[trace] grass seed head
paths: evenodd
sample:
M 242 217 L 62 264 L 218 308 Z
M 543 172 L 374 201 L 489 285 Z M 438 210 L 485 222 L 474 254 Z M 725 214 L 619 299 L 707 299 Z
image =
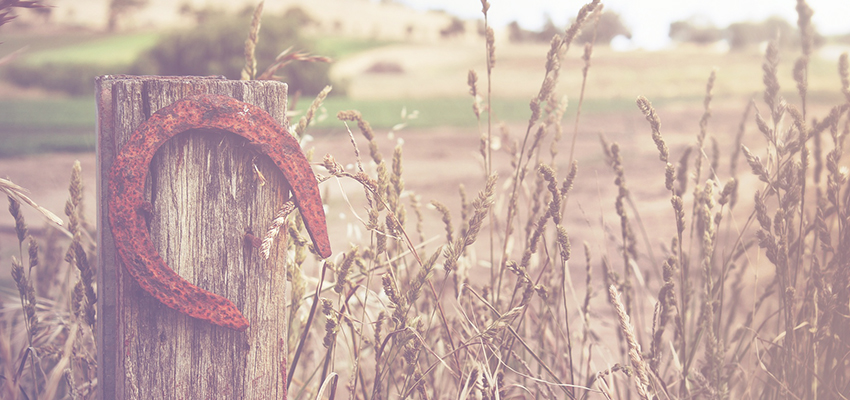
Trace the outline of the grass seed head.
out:
M 676 173 L 675 168 L 672 164 L 668 162 L 665 167 L 665 188 L 673 192 Z
M 252 19 L 249 31 L 249 35 L 245 42 L 244 49 L 245 66 L 243 68 L 241 75 L 241 80 L 253 80 L 257 71 L 257 61 L 255 55 L 255 51 L 258 40 L 258 36 L 261 24 L 261 19 L 264 5 L 264 1 L 260 1 L 255 10 Z
M 15 221 L 15 231 L 20 245 L 24 243 L 24 238 L 28 236 L 28 231 L 26 223 L 22 211 L 21 213 L 20 203 L 16 199 L 11 196 L 8 196 L 9 206 L 8 208 L 10 213 L 13 217 Z
M 845 52 L 840 55 L 838 69 L 840 77 L 841 83 L 841 89 L 846 98 L 848 103 L 850 103 L 850 62 L 848 62 L 848 54 L 849 53 Z
M 659 151 L 660 160 L 666 163 L 668 161 L 669 151 L 660 132 L 660 119 L 651 103 L 644 96 L 639 96 L 636 101 L 637 106 L 643 113 L 650 125 L 652 132 L 652 138 L 656 145 Z
M 814 46 L 814 29 L 811 23 L 811 19 L 814 13 L 814 12 L 805 0 L 797 0 L 796 10 L 798 14 L 797 24 L 800 30 L 802 51 L 804 57 L 808 57 L 811 53 Z

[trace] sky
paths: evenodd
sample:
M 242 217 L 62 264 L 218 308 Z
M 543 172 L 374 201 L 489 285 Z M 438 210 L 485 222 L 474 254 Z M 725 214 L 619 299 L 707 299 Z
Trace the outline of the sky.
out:
M 712 1 L 680 0 L 602 0 L 606 10 L 616 11 L 633 34 L 633 46 L 647 49 L 661 49 L 669 44 L 669 26 L 671 22 L 688 19 L 695 16 L 722 28 L 734 22 L 750 21 L 757 22 L 774 15 L 783 17 L 795 26 L 797 18 L 795 0 L 716 0 Z M 494 26 L 503 26 L 515 20 L 526 29 L 539 29 L 548 14 L 556 25 L 564 26 L 587 1 L 565 0 L 490 0 L 491 7 L 488 13 L 488 18 Z M 826 35 L 850 33 L 850 0 L 807 0 L 808 5 L 814 10 L 813 22 L 819 33 Z M 444 10 L 465 19 L 482 18 L 480 0 L 397 0 L 419 10 Z

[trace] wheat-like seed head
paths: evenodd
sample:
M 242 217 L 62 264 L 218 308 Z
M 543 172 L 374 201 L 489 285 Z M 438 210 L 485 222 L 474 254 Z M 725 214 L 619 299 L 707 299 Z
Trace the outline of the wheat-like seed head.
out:
M 411 206 L 417 219 L 416 222 L 416 229 L 419 239 L 420 243 L 425 241 L 425 237 L 423 227 L 423 216 L 421 208 L 421 195 L 411 195 L 410 198 Z
M 333 302 L 326 298 L 320 298 L 323 316 L 324 314 L 326 318 L 325 331 L 325 335 L 323 339 L 323 347 L 330 349 L 334 346 L 337 332 L 339 331 L 339 317 L 337 312 L 333 308 Z
M 244 51 L 245 65 L 242 70 L 241 75 L 241 80 L 251 80 L 255 78 L 257 67 L 257 61 L 255 55 L 255 51 L 258 40 L 258 34 L 260 30 L 264 1 L 260 1 L 253 14 L 248 37 L 245 42 Z
M 676 178 L 675 195 L 682 196 L 687 191 L 688 181 L 688 163 L 693 147 L 689 146 L 685 150 L 677 163 L 675 170 L 676 174 Z
M 684 205 L 683 201 L 681 197 L 677 195 L 672 195 L 671 202 L 676 216 L 676 220 L 677 232 L 680 234 L 684 232 L 685 228 L 685 222 Z
M 796 10 L 798 14 L 798 19 L 797 24 L 800 30 L 803 57 L 808 57 L 811 53 L 814 46 L 814 29 L 811 23 L 811 19 L 814 13 L 805 0 L 797 0 Z
M 40 322 L 36 312 L 36 303 L 35 292 L 27 273 L 25 272 L 21 262 L 14 255 L 12 258 L 12 277 L 16 284 L 26 318 L 28 336 L 30 345 L 34 339 L 40 332 Z
M 75 254 L 75 263 L 80 272 L 80 281 L 84 289 L 86 302 L 84 309 L 85 321 L 90 327 L 94 327 L 96 320 L 96 304 L 97 296 L 94 287 L 94 272 L 88 260 L 88 258 L 79 240 L 75 239 L 72 244 Z
M 494 30 L 488 26 L 485 33 L 485 37 L 488 53 L 487 62 L 488 67 L 488 71 L 493 69 L 495 65 L 495 37 Z
M 450 211 L 447 206 L 436 200 L 432 200 L 431 204 L 437 211 L 441 213 L 443 222 L 445 226 L 447 243 L 451 243 L 453 240 L 453 231 Z
M 346 286 L 349 282 L 349 272 L 354 261 L 358 256 L 358 246 L 352 246 L 351 250 L 345 254 L 344 258 L 337 271 L 336 283 L 333 289 L 336 293 L 341 294 Z
M 376 143 L 374 139 L 374 133 L 369 123 L 364 119 L 359 111 L 353 110 L 341 111 L 337 114 L 337 118 L 342 121 L 353 121 L 357 122 L 358 128 L 364 136 L 369 142 L 370 154 L 376 164 L 381 164 L 383 160 L 383 156 L 379 151 Z
M 674 276 L 676 261 L 676 257 L 671 255 L 663 262 L 662 271 L 662 278 L 663 284 L 658 294 L 658 323 L 653 331 L 650 354 L 650 369 L 656 372 L 661 359 L 661 350 L 663 334 L 671 314 L 676 306 L 675 299 L 675 289 Z
M 635 332 L 625 308 L 620 298 L 620 294 L 614 285 L 609 285 L 609 291 L 610 297 L 617 313 L 621 330 L 625 337 L 629 350 L 629 359 L 635 371 L 635 382 L 637 387 L 638 393 L 642 399 L 649 400 L 653 398 L 649 392 L 649 379 L 646 364 L 642 358 L 640 346 L 637 341 Z
M 569 261 L 571 253 L 571 249 L 569 237 L 568 233 L 565 227 L 561 225 L 556 225 L 557 237 L 557 241 L 559 248 L 561 257 L 564 262 Z
M 482 13 L 486 15 L 490 7 L 490 5 L 489 1 L 485 0 L 481 0 L 482 8 Z
M 807 56 L 802 56 L 796 60 L 793 68 L 792 73 L 794 79 L 797 84 L 797 88 L 801 98 L 805 100 L 808 86 L 807 71 L 809 61 Z
M 9 205 L 8 209 L 10 213 L 13 217 L 15 221 L 15 231 L 18 239 L 19 245 L 23 244 L 25 238 L 28 234 L 27 226 L 20 208 L 20 203 L 14 198 L 10 195 L 8 197 Z
M 564 38 L 565 45 L 569 46 L 575 38 L 586 19 L 600 4 L 600 0 L 593 0 L 593 1 L 584 5 L 579 11 L 574 21 L 569 28 L 565 31 Z
M 850 102 L 850 72 L 847 70 L 850 70 L 850 63 L 848 63 L 848 53 L 845 52 L 840 55 L 839 60 L 839 64 L 838 68 L 839 74 L 841 81 L 841 90 L 848 102 Z
M 654 108 L 649 101 L 649 100 L 642 96 L 639 96 L 636 101 L 637 106 L 643 113 L 650 125 L 652 132 L 652 138 L 656 145 L 659 151 L 661 161 L 666 162 L 668 161 L 669 151 L 660 132 L 660 120 Z
M 675 167 L 671 163 L 667 162 L 665 168 L 665 188 L 671 192 L 675 189 L 673 185 L 675 181 L 676 173 Z
M 305 113 L 299 120 L 299 122 L 292 135 L 299 140 L 310 122 L 313 118 L 317 109 L 319 108 L 329 93 L 332 89 L 332 86 L 328 85 L 323 88 L 313 101 Z
M 759 221 L 761 228 L 767 231 L 771 231 L 771 221 L 767 214 L 766 208 L 766 204 L 764 203 L 763 196 L 762 197 L 757 189 L 754 196 L 754 205 L 756 213 L 757 220 Z
M 278 212 L 270 227 L 268 229 L 262 241 L 261 248 L 261 253 L 265 259 L 269 259 L 271 248 L 275 240 L 279 233 L 280 229 L 285 223 L 287 218 L 296 208 L 295 202 L 291 200 L 286 203 L 283 206 Z
M 7 195 L 11 202 L 13 200 L 19 203 L 23 202 L 36 210 L 42 214 L 52 222 L 61 228 L 63 227 L 63 222 L 60 218 L 50 211 L 38 205 L 26 195 L 27 190 L 7 179 L 0 178 L 0 190 Z M 67 234 L 69 233 L 63 228 L 63 232 Z M 23 241 L 22 236 L 18 241 Z M 12 213 L 14 217 L 16 213 Z
M 469 92 L 473 99 L 473 111 L 477 119 L 480 119 L 481 109 L 479 100 L 477 84 L 478 78 L 477 74 L 474 70 L 470 69 L 468 73 L 468 80 Z
M 778 78 L 777 69 L 779 62 L 779 57 L 778 46 L 775 39 L 769 42 L 765 55 L 765 60 L 763 66 L 763 81 L 765 85 L 765 91 L 763 97 L 771 112 L 774 123 L 778 123 L 784 111 L 782 105 L 784 102 L 780 94 L 780 87 Z
M 728 203 L 730 199 L 737 189 L 738 183 L 737 179 L 733 177 L 729 179 L 722 189 L 718 203 L 722 206 Z
M 742 149 L 745 155 L 745 157 L 752 170 L 753 174 L 759 177 L 759 179 L 766 183 L 770 183 L 769 175 L 766 169 L 762 163 L 759 157 L 755 155 L 744 145 L 742 145 Z

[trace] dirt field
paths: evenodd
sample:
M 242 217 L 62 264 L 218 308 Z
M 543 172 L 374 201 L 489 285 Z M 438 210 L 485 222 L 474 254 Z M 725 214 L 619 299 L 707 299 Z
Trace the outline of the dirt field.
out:
M 621 145 L 629 188 L 640 207 L 641 217 L 653 231 L 654 245 L 668 242 L 672 233 L 657 230 L 670 228 L 669 194 L 663 186 L 663 165 L 658 159 L 648 126 L 636 107 L 634 111 L 592 115 L 581 120 L 575 154 L 579 164 L 579 173 L 570 200 L 567 226 L 576 243 L 584 241 L 603 247 L 605 236 L 601 221 L 616 231 L 618 221 L 613 213 L 616 188 L 613 184 L 614 175 L 605 163 L 599 140 L 600 133 Z M 459 184 L 465 185 L 469 199 L 483 186 L 483 170 L 478 152 L 479 133 L 474 130 L 446 127 L 420 130 L 402 130 L 389 139 L 386 132 L 377 132 L 380 150 L 388 157 L 397 143 L 402 141 L 405 187 L 412 194 L 418 195 L 423 206 L 435 199 L 447 204 L 455 217 L 460 215 Z M 90 221 L 95 221 L 95 155 L 91 153 L 77 154 L 46 154 L 23 158 L 0 158 L 0 171 L 15 182 L 27 188 L 36 202 L 63 217 L 64 204 L 68 197 L 67 187 L 72 163 L 77 159 L 81 161 L 85 188 L 85 214 Z M 330 180 L 324 183 L 322 189 L 330 206 L 331 239 L 339 252 L 355 237 L 347 237 L 361 228 L 351 211 L 363 214 L 363 192 L 354 182 Z M 663 132 L 673 158 L 678 158 L 685 147 L 693 144 L 702 110 L 674 104 L 659 108 Z M 326 153 L 350 169 L 356 158 L 343 126 L 338 129 L 312 132 L 316 140 L 311 143 L 317 160 Z M 729 148 L 741 116 L 739 107 L 718 107 L 711 121 L 711 131 L 718 136 L 724 155 L 720 175 L 725 182 L 728 171 Z M 0 215 L 0 258 L 5 259 L 17 253 L 13 218 L 4 210 Z M 559 145 L 560 175 L 566 174 L 573 120 L 572 116 L 564 122 L 565 134 Z M 443 230 L 438 212 L 425 208 L 426 235 L 441 235 Z M 502 183 L 510 173 L 507 154 L 500 150 L 495 157 Z M 39 228 L 45 224 L 44 217 L 25 207 L 25 214 L 30 227 Z M 515 141 L 521 139 L 525 127 L 511 125 L 510 132 Z M 364 138 L 355 130 L 355 137 L 364 157 L 368 157 Z M 757 146 L 763 140 L 750 131 L 748 141 Z M 413 231 L 415 218 L 409 209 L 409 229 Z M 351 202 L 351 207 L 345 203 L 341 190 Z M 744 161 L 738 170 L 746 171 Z M 504 207 L 502 198 L 496 207 Z M 0 274 L 9 267 L 3 264 Z

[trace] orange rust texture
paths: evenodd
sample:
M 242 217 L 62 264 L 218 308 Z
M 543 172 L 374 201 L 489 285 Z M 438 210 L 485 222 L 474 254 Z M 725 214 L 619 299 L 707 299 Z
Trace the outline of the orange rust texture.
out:
M 297 141 L 266 112 L 260 108 L 223 95 L 207 94 L 187 97 L 159 110 L 133 132 L 111 167 L 109 175 L 109 218 L 119 255 L 125 266 L 141 287 L 167 306 L 191 316 L 221 326 L 241 331 L 247 329 L 249 323 L 230 300 L 197 287 L 178 275 L 164 262 L 150 238 L 143 215 L 145 206 L 144 187 L 151 160 L 159 147 L 176 134 L 193 129 L 216 129 L 231 132 L 247 139 L 259 150 L 269 156 L 281 171 L 291 187 L 295 200 L 317 252 L 324 258 L 331 256 L 331 251 L 323 208 L 316 179 Z

